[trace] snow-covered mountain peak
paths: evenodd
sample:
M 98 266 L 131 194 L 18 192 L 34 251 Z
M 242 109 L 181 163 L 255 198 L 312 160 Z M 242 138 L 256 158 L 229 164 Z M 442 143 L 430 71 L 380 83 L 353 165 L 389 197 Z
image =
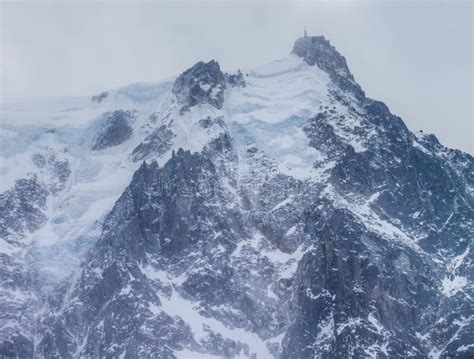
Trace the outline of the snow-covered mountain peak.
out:
M 296 39 L 292 52 L 293 53 L 302 58 L 311 66 L 316 65 L 329 73 L 334 72 L 339 72 L 343 75 L 345 75 L 349 78 L 353 79 L 353 77 L 349 70 L 345 59 L 330 43 L 324 36 L 307 36 Z
M 350 72 L 344 57 L 322 36 L 299 38 L 290 55 L 265 65 L 228 74 L 222 71 L 217 61 L 199 62 L 173 80 L 154 83 L 138 83 L 86 97 L 7 106 L 1 109 L 1 135 L 0 254 L 0 356 L 28 358 L 248 357 L 253 358 L 430 357 L 472 357 L 473 306 L 472 235 L 474 228 L 474 161 L 470 155 L 443 147 L 433 136 L 414 134 L 381 102 L 366 98 Z

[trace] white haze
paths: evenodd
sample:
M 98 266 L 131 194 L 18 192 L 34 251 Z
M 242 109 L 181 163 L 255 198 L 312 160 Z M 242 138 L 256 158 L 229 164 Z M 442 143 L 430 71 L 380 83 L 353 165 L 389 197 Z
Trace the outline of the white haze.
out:
M 435 133 L 445 145 L 473 153 L 473 139 L 472 2 L 466 2 L 335 2 L 304 3 L 244 2 L 187 2 L 177 3 L 127 2 L 1 3 L 1 100 L 10 102 L 42 97 L 92 95 L 103 90 L 139 81 L 153 81 L 174 76 L 200 60 L 217 59 L 224 69 L 249 68 L 287 55 L 291 50 L 294 40 L 302 34 L 305 24 L 310 35 L 325 35 L 346 58 L 353 74 L 369 96 L 387 103 L 392 111 L 402 117 L 411 129 Z

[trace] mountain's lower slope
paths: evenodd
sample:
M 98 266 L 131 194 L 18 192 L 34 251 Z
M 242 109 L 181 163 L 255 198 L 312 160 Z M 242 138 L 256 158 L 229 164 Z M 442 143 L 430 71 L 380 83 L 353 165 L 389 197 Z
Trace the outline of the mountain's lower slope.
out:
M 137 86 L 95 98 L 94 111 L 106 111 L 99 119 L 74 131 L 59 126 L 58 132 L 69 134 L 65 159 L 55 158 L 61 169 L 54 179 L 42 178 L 40 186 L 30 179 L 20 180 L 0 198 L 6 249 L 2 255 L 2 303 L 7 303 L 0 319 L 2 340 L 0 354 L 7 357 L 74 358 L 195 358 L 200 357 L 315 358 L 373 357 L 382 358 L 471 358 L 474 353 L 474 310 L 473 306 L 474 160 L 467 154 L 442 147 L 434 137 L 411 133 L 399 118 L 391 114 L 384 104 L 367 98 L 348 70 L 345 59 L 322 37 L 299 38 L 291 56 L 247 73 L 223 74 L 216 62 L 199 63 L 182 74 L 175 83 L 150 88 Z M 64 272 L 59 280 L 48 280 L 39 268 L 57 247 L 43 244 L 48 235 L 69 234 L 68 240 L 58 241 L 70 253 L 85 257 L 80 269 L 49 259 L 47 264 Z M 73 217 L 70 207 L 88 198 L 90 204 Z M 61 232 L 62 223 L 81 223 L 74 231 Z M 102 170 L 81 167 L 83 158 Z M 117 199 L 108 215 L 110 199 Z M 61 201 L 59 208 L 47 202 Z M 106 182 L 117 175 L 111 185 Z

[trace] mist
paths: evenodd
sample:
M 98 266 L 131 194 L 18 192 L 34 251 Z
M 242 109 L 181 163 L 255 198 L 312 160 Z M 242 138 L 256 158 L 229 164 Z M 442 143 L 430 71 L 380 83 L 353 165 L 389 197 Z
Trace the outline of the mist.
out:
M 468 2 L 446 3 L 414 2 L 383 3 L 363 2 L 310 3 L 188 2 L 177 3 L 125 2 L 105 2 L 37 3 L 1 3 L 1 102 L 14 102 L 46 97 L 89 96 L 105 90 L 139 81 L 155 81 L 176 76 L 197 61 L 216 59 L 224 70 L 251 68 L 288 55 L 296 38 L 302 35 L 305 25 L 310 35 L 324 35 L 346 58 L 350 69 L 369 97 L 386 102 L 392 112 L 402 117 L 410 129 L 434 133 L 444 145 L 474 153 L 473 134 L 472 85 L 472 4 Z

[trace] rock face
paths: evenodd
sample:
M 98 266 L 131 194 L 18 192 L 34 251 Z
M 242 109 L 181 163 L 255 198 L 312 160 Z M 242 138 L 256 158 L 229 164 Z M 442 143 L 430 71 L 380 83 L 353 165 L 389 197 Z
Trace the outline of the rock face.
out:
M 57 158 L 54 154 L 35 153 L 31 161 L 38 167 L 39 171 L 47 174 L 46 179 L 36 175 L 16 180 L 13 187 L 0 195 L 0 270 L 1 285 L 0 290 L 0 339 L 0 356 L 7 358 L 29 358 L 33 357 L 34 348 L 35 312 L 40 304 L 38 296 L 39 288 L 37 273 L 29 266 L 24 263 L 25 252 L 27 251 L 27 236 L 41 228 L 47 220 L 48 196 L 54 195 L 63 190 L 71 173 L 69 161 Z
M 232 86 L 234 86 L 245 87 L 246 85 L 245 81 L 244 76 L 240 69 L 234 74 L 225 74 L 226 81 Z
M 0 269 L 2 306 L 0 310 L 1 320 L 0 338 L 2 338 L 0 345 L 0 354 L 5 357 L 32 357 L 33 351 L 33 315 L 31 311 L 36 304 L 34 274 L 24 267 L 22 261 L 22 243 L 23 233 L 33 232 L 42 226 L 46 220 L 45 210 L 48 191 L 42 183 L 35 178 L 17 180 L 13 188 L 0 196 L 0 236 L 4 242 L 2 244 L 3 253 L 0 253 Z M 17 331 L 15 327 L 17 323 L 22 323 L 22 331 Z
M 474 210 L 474 160 L 470 155 L 443 147 L 434 136 L 411 132 L 384 104 L 366 97 L 350 73 L 344 58 L 322 37 L 306 37 L 297 40 L 291 57 L 252 71 L 244 78 L 223 76 L 216 62 L 199 63 L 183 73 L 159 102 L 163 105 L 151 116 L 144 110 L 142 127 L 133 123 L 130 140 L 139 145 L 126 157 L 128 166 L 145 159 L 105 218 L 99 240 L 94 243 L 77 272 L 47 294 L 40 287 L 33 290 L 44 297 L 22 304 L 46 308 L 35 317 L 30 314 L 14 319 L 23 325 L 23 331 L 1 331 L 5 338 L 0 349 L 2 356 L 28 358 L 192 358 L 201 356 L 265 358 L 470 358 L 474 355 L 473 256 Z M 42 208 L 49 195 L 30 189 L 21 226 L 9 227 L 15 234 L 44 221 Z M 17 267 L 25 280 L 35 277 L 32 263 L 26 271 L 19 260 Z M 30 313 L 17 305 L 14 309 L 20 313 Z
M 224 99 L 225 81 L 224 74 L 221 72 L 219 64 L 212 59 L 209 63 L 199 62 L 179 76 L 174 85 L 173 92 L 182 104 L 184 109 L 203 103 L 208 103 L 219 109 L 222 108 Z
M 133 118 L 133 113 L 129 111 L 118 110 L 107 116 L 105 122 L 99 132 L 92 148 L 94 150 L 102 150 L 109 147 L 116 146 L 131 138 L 133 130 L 130 123 Z
M 311 66 L 317 65 L 320 68 L 328 73 L 331 78 L 342 90 L 352 92 L 356 97 L 361 98 L 365 97 L 364 93 L 360 87 L 355 81 L 353 76 L 350 72 L 344 57 L 338 53 L 336 49 L 322 36 L 313 36 L 309 37 L 304 37 L 297 39 L 291 52 L 304 59 L 307 64 Z
M 46 200 L 48 192 L 44 185 L 34 178 L 16 180 L 14 188 L 4 193 L 0 197 L 0 208 L 2 215 L 0 231 L 2 238 L 7 238 L 10 236 L 27 231 L 32 232 L 40 228 L 46 218 L 43 212 L 46 205 Z
M 167 126 L 162 125 L 157 129 L 155 130 L 149 135 L 144 139 L 144 141 L 135 148 L 132 153 L 133 161 L 139 161 L 143 160 L 148 159 L 155 156 L 160 156 L 168 151 L 172 146 L 172 141 L 175 135 Z
M 96 95 L 92 96 L 92 101 L 99 103 L 100 103 L 106 98 L 110 95 L 109 94 L 106 90 L 98 95 Z

